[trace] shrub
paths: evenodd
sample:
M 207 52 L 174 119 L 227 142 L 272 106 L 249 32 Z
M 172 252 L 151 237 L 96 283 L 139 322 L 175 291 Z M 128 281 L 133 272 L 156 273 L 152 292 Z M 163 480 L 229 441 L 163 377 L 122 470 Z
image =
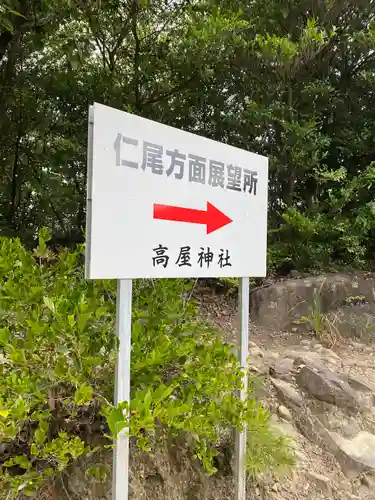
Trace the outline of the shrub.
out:
M 242 403 L 235 394 L 241 383 L 241 371 L 229 345 L 223 344 L 217 333 L 197 319 L 194 303 L 185 299 L 189 285 L 185 280 L 134 281 L 132 362 L 132 399 L 129 412 L 125 405 L 115 409 L 111 403 L 113 390 L 116 341 L 114 332 L 115 310 L 115 283 L 111 281 L 85 281 L 82 274 L 83 247 L 55 254 L 47 249 L 48 231 L 42 230 L 39 236 L 39 247 L 29 253 L 17 239 L 0 238 L 0 464 L 0 487 L 4 498 L 16 497 L 20 492 L 29 496 L 51 477 L 68 467 L 74 460 L 94 451 L 96 446 L 106 446 L 110 442 L 105 436 L 110 432 L 113 436 L 125 425 L 124 414 L 130 414 L 131 434 L 142 449 L 149 449 L 166 436 L 188 435 L 193 450 L 209 473 L 214 472 L 213 461 L 221 428 L 240 427 L 247 421 L 256 437 L 257 427 L 263 433 L 269 416 L 250 394 L 247 403 Z
M 375 185 L 375 162 L 354 176 L 350 176 L 343 167 L 330 173 L 322 165 L 316 173 L 317 191 L 307 206 L 301 199 L 292 206 L 283 206 L 278 226 L 269 231 L 268 266 L 277 270 L 283 267 L 305 271 L 331 269 L 347 267 L 355 269 L 373 267 L 375 223 L 374 189 Z

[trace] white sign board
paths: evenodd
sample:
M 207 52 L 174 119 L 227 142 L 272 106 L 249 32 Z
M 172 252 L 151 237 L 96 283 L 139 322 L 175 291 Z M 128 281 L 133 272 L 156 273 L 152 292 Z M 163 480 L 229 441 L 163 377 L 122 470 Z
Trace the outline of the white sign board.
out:
M 96 103 L 90 110 L 91 132 L 89 136 L 86 271 L 88 279 L 168 278 L 187 277 L 257 277 L 266 275 L 268 160 L 262 156 L 220 143 Z

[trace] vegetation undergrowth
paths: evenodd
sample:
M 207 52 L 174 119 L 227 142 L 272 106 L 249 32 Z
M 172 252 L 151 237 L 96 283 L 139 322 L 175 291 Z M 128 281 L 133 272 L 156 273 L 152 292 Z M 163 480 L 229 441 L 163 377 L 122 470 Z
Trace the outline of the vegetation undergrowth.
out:
M 341 341 L 341 336 L 337 325 L 339 319 L 336 313 L 329 314 L 324 308 L 322 302 L 322 290 L 326 280 L 324 279 L 319 289 L 314 290 L 311 305 L 308 306 L 308 313 L 299 317 L 293 321 L 297 324 L 307 324 L 318 340 L 332 347 Z
M 150 450 L 167 436 L 188 435 L 193 451 L 208 473 L 214 473 L 213 459 L 218 453 L 217 443 L 222 428 L 249 426 L 255 446 L 249 446 L 248 461 L 251 473 L 291 463 L 292 458 L 287 443 L 270 433 L 268 414 L 257 402 L 250 391 L 248 400 L 243 404 L 236 395 L 241 383 L 241 370 L 230 346 L 222 342 L 217 332 L 197 319 L 194 302 L 186 300 L 189 284 L 181 280 L 135 281 L 133 302 L 132 395 L 130 409 L 122 405 L 116 408 L 111 403 L 113 391 L 116 352 L 115 323 L 115 281 L 85 281 L 82 275 L 83 247 L 54 254 L 47 247 L 49 232 L 43 229 L 39 234 L 39 246 L 32 252 L 27 251 L 18 239 L 0 238 L 0 437 L 1 447 L 0 484 L 1 498 L 15 498 L 20 493 L 31 495 L 50 478 L 64 470 L 75 460 L 111 443 L 110 438 L 124 427 L 130 413 L 130 431 L 141 449 Z M 103 437 L 98 445 L 98 435 Z

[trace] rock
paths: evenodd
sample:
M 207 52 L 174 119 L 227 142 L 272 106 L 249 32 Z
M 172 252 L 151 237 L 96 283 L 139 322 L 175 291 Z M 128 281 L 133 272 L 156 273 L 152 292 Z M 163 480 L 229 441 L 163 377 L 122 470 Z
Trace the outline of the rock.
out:
M 283 403 L 287 406 L 302 406 L 303 402 L 303 399 L 301 395 L 292 385 L 287 382 L 280 380 L 272 379 L 272 383 L 276 390 L 278 396 Z
M 375 396 L 371 387 L 363 380 L 357 377 L 354 377 L 348 374 L 340 374 L 340 378 L 347 383 L 351 388 L 357 392 L 357 396 L 361 404 L 361 407 L 365 409 L 371 409 L 375 402 Z
M 289 358 L 282 358 L 276 360 L 270 367 L 269 372 L 271 376 L 277 379 L 288 381 L 291 381 L 293 378 L 293 359 Z
M 251 373 L 255 375 L 261 375 L 261 372 L 259 368 L 253 365 L 249 365 L 249 369 L 250 373 Z
M 270 417 L 269 422 L 272 426 L 277 425 L 280 423 L 278 416 L 279 415 L 273 414 L 271 414 Z
M 336 358 L 332 357 L 326 357 L 324 360 L 327 364 L 336 369 L 339 366 L 341 369 L 342 364 L 341 360 L 337 360 Z
M 335 328 L 340 336 L 347 339 L 360 339 L 360 342 L 353 342 L 349 347 L 354 350 L 366 352 L 368 348 L 365 343 L 372 342 L 373 334 L 373 326 L 375 323 L 375 305 L 373 301 L 366 304 L 361 304 L 344 306 L 339 309 L 328 314 L 328 321 L 335 321 Z
M 360 485 L 358 489 L 358 492 L 359 498 L 364 499 L 368 499 L 372 497 L 373 499 L 373 496 L 370 497 L 371 491 L 368 487 L 364 485 Z
M 300 370 L 296 376 L 296 381 L 299 386 L 307 391 L 312 396 L 319 400 L 344 408 L 353 410 L 357 409 L 362 405 L 355 391 L 335 373 L 325 368 L 321 369 L 304 365 Z
M 323 475 L 315 473 L 311 471 L 307 471 L 306 474 L 307 478 L 310 482 L 314 484 L 314 487 L 321 492 L 330 495 L 332 491 L 331 484 L 331 479 Z
M 348 478 L 353 479 L 363 473 L 369 472 L 374 473 L 375 471 L 375 436 L 369 432 L 361 431 L 352 439 L 346 439 L 337 434 L 332 434 L 336 448 L 334 453 L 344 473 Z
M 342 421 L 341 433 L 343 437 L 348 438 L 352 438 L 357 434 L 359 430 L 357 420 L 353 417 L 346 420 Z
M 256 356 L 263 357 L 263 353 L 261 349 L 253 342 L 249 342 L 249 355 L 252 356 Z
M 266 355 L 267 358 L 270 362 L 278 360 L 280 358 L 280 354 L 277 352 L 267 352 Z
M 373 393 L 372 388 L 363 380 L 357 377 L 355 377 L 349 374 L 340 374 L 340 378 L 345 382 L 349 384 L 349 386 L 353 388 L 353 390 L 359 391 L 367 393 Z
M 294 279 L 296 279 L 300 277 L 302 275 L 298 272 L 300 271 L 295 270 L 291 270 L 289 273 L 289 276 Z
M 278 414 L 283 420 L 290 421 L 292 420 L 292 416 L 291 413 L 285 406 L 281 405 L 280 405 L 277 410 Z
M 312 351 L 308 352 L 300 353 L 295 357 L 294 366 L 296 369 L 300 366 L 305 365 L 323 370 L 329 367 L 336 369 L 338 365 L 342 364 L 341 358 L 332 351 L 328 349 L 322 348 L 318 351 Z
M 250 316 L 261 325 L 272 330 L 282 330 L 296 328 L 300 330 L 306 330 L 306 325 L 295 322 L 302 316 L 308 315 L 317 296 L 323 313 L 344 303 L 347 298 L 360 295 L 370 302 L 375 300 L 375 274 L 366 275 L 362 273 L 352 274 L 330 274 L 299 279 L 289 279 L 274 283 L 269 286 L 256 290 L 250 294 Z
M 323 371 L 327 369 L 327 367 L 322 361 L 319 356 L 318 352 L 310 352 L 308 353 L 299 353 L 294 359 L 293 365 L 295 369 L 299 369 L 303 366 L 307 366 L 311 368 Z
M 305 454 L 300 450 L 295 450 L 294 454 L 296 461 L 297 465 L 303 466 L 304 464 L 308 462 L 308 459 Z
M 262 350 L 253 342 L 249 342 L 249 370 L 254 373 L 261 375 L 266 375 L 269 370 L 269 365 L 268 361 L 264 358 L 264 354 Z
M 309 409 L 305 407 L 298 409 L 294 416 L 295 425 L 303 436 L 305 436 L 308 440 L 322 448 L 333 453 L 333 450 L 336 450 L 336 446 L 331 434 L 317 417 L 313 415 Z
M 296 439 L 297 441 L 298 436 L 298 432 L 290 422 L 280 421 L 282 422 L 273 423 L 272 426 L 273 430 L 286 437 L 290 439 L 290 444 L 294 449 L 295 443 Z
M 365 344 L 353 341 L 350 341 L 350 345 L 355 349 L 359 351 L 363 351 L 365 348 L 366 347 Z
M 263 358 L 259 358 L 255 359 L 250 359 L 249 362 L 249 371 L 257 375 L 262 376 L 267 375 L 269 371 L 269 367 L 268 364 L 263 362 Z
M 363 475 L 361 479 L 362 484 L 368 488 L 374 490 L 375 492 L 375 479 L 374 477 L 370 477 L 366 475 Z
M 319 355 L 322 361 L 328 364 L 332 365 L 336 368 L 338 366 L 342 367 L 342 360 L 333 350 L 322 347 L 319 351 Z
M 346 477 L 352 480 L 364 473 L 375 473 L 375 436 L 363 430 L 352 439 L 347 439 L 336 433 L 328 431 L 319 419 L 315 416 L 305 407 L 302 411 L 298 411 L 294 416 L 295 423 L 300 432 L 308 439 L 323 449 L 331 453 L 337 461 Z
M 341 467 L 345 475 L 350 479 L 356 478 L 359 474 L 372 470 L 369 466 L 364 463 L 367 459 L 367 464 L 371 464 L 371 460 L 375 460 L 375 436 L 368 440 L 367 448 L 364 447 L 362 441 L 367 441 L 369 433 L 364 433 L 367 437 L 359 437 L 361 433 L 353 439 L 346 439 L 334 432 L 330 432 L 320 420 L 317 416 L 313 415 L 309 409 L 305 407 L 303 409 L 298 408 L 294 415 L 294 421 L 297 428 L 307 439 L 324 450 L 331 453 L 335 458 Z

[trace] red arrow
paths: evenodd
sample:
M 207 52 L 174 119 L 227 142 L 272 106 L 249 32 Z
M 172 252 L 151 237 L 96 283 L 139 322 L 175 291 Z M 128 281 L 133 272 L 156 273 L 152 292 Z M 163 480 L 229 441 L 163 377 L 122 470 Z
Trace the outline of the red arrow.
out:
M 207 234 L 211 233 L 232 222 L 232 220 L 213 205 L 207 201 L 207 210 L 201 210 L 157 204 L 154 204 L 154 209 L 153 218 L 155 219 L 173 221 L 200 224 L 206 225 L 206 230 Z

